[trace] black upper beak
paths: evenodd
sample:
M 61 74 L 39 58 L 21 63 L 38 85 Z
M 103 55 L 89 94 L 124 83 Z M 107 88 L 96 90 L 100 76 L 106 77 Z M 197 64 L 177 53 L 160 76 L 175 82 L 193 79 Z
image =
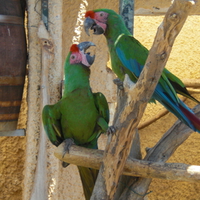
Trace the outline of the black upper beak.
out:
M 86 56 L 87 62 L 91 65 L 92 65 L 95 59 L 95 55 L 92 56 L 91 57 L 89 52 L 85 53 L 87 49 L 91 46 L 95 46 L 95 44 L 91 42 L 87 41 L 85 42 L 79 43 L 78 46 L 79 50 L 84 52 Z
M 90 35 L 89 32 L 89 30 L 93 30 L 94 31 L 93 34 L 99 35 L 104 33 L 104 29 L 100 26 L 96 24 L 95 20 L 94 20 L 89 17 L 87 17 L 84 22 L 84 26 L 85 32 L 88 34 L 86 35 Z

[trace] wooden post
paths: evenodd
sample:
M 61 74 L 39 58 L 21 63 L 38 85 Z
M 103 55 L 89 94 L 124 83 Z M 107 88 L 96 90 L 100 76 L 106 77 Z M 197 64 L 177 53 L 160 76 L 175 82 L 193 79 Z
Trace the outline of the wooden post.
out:
M 132 35 L 133 35 L 134 21 L 134 0 L 120 0 L 119 13 L 122 17 L 124 21 L 126 26 Z
M 48 75 L 49 67 L 53 59 L 54 46 L 51 38 L 48 32 L 45 27 L 45 26 L 42 20 L 39 25 L 38 32 L 38 37 L 40 38 L 42 47 L 42 65 L 41 80 L 41 84 L 40 91 L 41 89 L 40 98 L 40 111 L 42 114 L 42 110 L 45 105 L 49 104 L 50 100 L 49 89 L 48 79 Z M 47 139 L 46 134 L 43 127 L 42 120 L 40 120 L 40 134 L 39 143 L 38 156 L 36 169 L 34 182 L 33 189 L 30 199 L 32 200 L 41 199 L 48 199 L 47 184 L 46 185 L 47 175 L 47 151 L 46 145 Z

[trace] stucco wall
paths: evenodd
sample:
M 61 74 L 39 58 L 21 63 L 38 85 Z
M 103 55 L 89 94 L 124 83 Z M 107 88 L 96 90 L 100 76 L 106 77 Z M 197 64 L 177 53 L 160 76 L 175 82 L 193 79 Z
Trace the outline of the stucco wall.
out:
M 35 1 L 28 0 L 29 16 L 29 59 L 30 69 L 29 73 L 28 116 L 27 134 L 26 138 L 21 137 L 13 138 L 0 138 L 1 163 L 0 170 L 0 199 L 22 199 L 22 188 L 23 190 L 23 199 L 29 200 L 33 185 L 33 180 L 37 159 L 40 114 L 39 109 L 39 102 L 40 92 L 37 86 L 40 84 L 41 62 L 41 47 L 37 35 L 37 29 L 40 18 L 40 4 L 35 5 Z M 107 1 L 77 0 L 75 5 L 73 0 L 63 0 L 63 2 L 51 2 L 50 7 L 50 32 L 53 37 L 55 44 L 55 59 L 50 69 L 49 79 L 51 86 L 51 103 L 55 103 L 59 98 L 59 85 L 62 78 L 62 66 L 71 44 L 73 40 L 79 41 L 72 36 L 78 36 L 75 32 L 75 27 L 82 23 L 77 18 L 81 4 L 88 10 L 102 7 L 118 10 L 118 1 L 114 0 Z M 195 79 L 200 79 L 199 59 L 200 45 L 200 16 L 190 16 L 186 22 L 174 45 L 171 55 L 167 64 L 167 68 L 182 79 L 188 78 Z M 83 199 L 83 193 L 76 166 L 71 165 L 66 169 L 62 169 L 58 160 L 53 156 L 54 148 L 50 143 L 47 143 L 48 153 L 47 163 L 48 177 L 47 183 L 49 196 L 48 199 L 57 200 L 72 200 Z M 104 36 L 88 36 L 82 31 L 79 42 L 88 40 L 93 41 L 96 45 L 95 51 L 96 59 L 94 64 L 91 69 L 91 85 L 94 91 L 100 91 L 105 94 L 111 107 L 115 104 L 116 98 L 116 86 L 112 83 L 112 79 L 116 76 L 106 67 L 110 67 L 108 62 L 109 56 Z M 149 190 L 153 191 L 148 195 L 148 199 L 152 200 L 161 199 L 181 199 L 185 200 L 200 199 L 200 184 L 173 181 L 159 180 L 153 180 Z M 139 131 L 141 139 L 141 145 L 143 156 L 145 155 L 145 148 L 154 146 L 159 139 L 177 119 L 172 114 L 168 114 L 146 128 Z M 135 16 L 134 36 L 148 48 L 151 47 L 156 31 L 162 20 L 163 16 Z M 193 133 L 185 143 L 181 145 L 170 159 L 169 162 L 192 164 L 200 165 L 200 160 L 199 156 L 200 150 L 200 145 L 199 134 Z M 160 111 L 164 109 L 161 105 L 148 105 L 143 117 L 142 122 L 154 116 Z M 139 7 L 149 8 L 146 3 L 140 5 L 141 1 L 136 1 L 136 12 Z M 164 1 L 159 1 L 159 5 L 152 2 L 153 6 L 165 8 L 166 5 Z M 100 140 L 100 147 L 103 148 L 106 138 L 104 135 Z M 189 100 L 185 102 L 192 108 L 195 104 Z M 23 177 L 23 173 L 26 177 L 25 181 L 22 185 Z M 200 100 L 200 94 L 193 95 Z M 21 128 L 26 127 L 23 121 Z M 28 146 L 25 151 L 25 141 Z

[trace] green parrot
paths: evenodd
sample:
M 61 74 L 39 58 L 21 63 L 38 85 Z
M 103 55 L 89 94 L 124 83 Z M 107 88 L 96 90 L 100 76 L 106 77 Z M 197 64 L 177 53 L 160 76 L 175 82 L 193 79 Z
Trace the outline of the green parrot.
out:
M 90 46 L 94 46 L 94 44 L 90 42 L 83 42 L 79 44 L 73 44 L 70 49 L 70 51 L 66 59 L 64 67 L 65 79 L 65 85 L 63 97 L 55 105 L 47 105 L 43 108 L 42 117 L 44 129 L 49 139 L 53 145 L 58 146 L 64 141 L 65 143 L 65 154 L 69 149 L 70 145 L 74 144 L 84 147 L 95 149 L 97 148 L 97 140 L 101 133 L 108 131 L 109 115 L 109 110 L 107 101 L 105 97 L 101 92 L 93 93 L 91 90 L 89 81 L 90 71 L 90 66 L 94 63 L 95 56 L 90 56 L 90 52 L 86 53 L 86 51 Z M 82 182 L 86 200 L 89 200 L 92 193 L 96 178 L 97 178 L 98 170 L 78 166 L 78 168 Z M 68 164 L 64 163 L 64 167 Z
M 112 10 L 108 9 L 98 9 L 91 11 L 87 11 L 85 15 L 84 27 L 87 34 L 89 35 L 90 28 L 96 36 L 102 34 L 106 37 L 111 59 L 112 69 L 121 81 L 123 81 L 126 73 L 130 78 L 133 82 L 137 82 L 139 76 L 145 64 L 149 51 L 137 40 L 132 36 L 126 27 L 123 20 L 119 14 Z M 181 80 L 170 72 L 165 68 L 163 72 L 152 96 L 150 102 L 158 101 L 188 126 L 195 131 L 200 132 L 200 121 L 195 115 L 191 109 L 189 108 L 178 98 L 177 93 L 178 93 L 191 99 L 199 104 L 200 102 L 190 95 L 186 88 Z

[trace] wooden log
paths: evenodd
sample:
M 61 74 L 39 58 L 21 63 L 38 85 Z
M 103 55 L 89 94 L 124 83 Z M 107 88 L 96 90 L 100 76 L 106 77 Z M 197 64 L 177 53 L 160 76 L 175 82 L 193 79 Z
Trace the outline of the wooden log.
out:
M 184 163 L 164 163 L 140 160 L 128 158 L 125 164 L 123 175 L 140 177 L 151 178 L 156 178 L 168 180 L 172 180 L 192 182 L 200 182 L 200 166 L 183 164 Z M 62 143 L 56 150 L 54 154 L 57 158 L 68 163 L 74 164 L 80 166 L 88 167 L 90 168 L 99 169 L 103 160 L 103 150 L 91 149 L 86 148 L 74 145 L 70 146 L 69 155 L 67 152 L 63 158 L 64 144 Z M 176 134 L 173 131 L 172 134 Z

